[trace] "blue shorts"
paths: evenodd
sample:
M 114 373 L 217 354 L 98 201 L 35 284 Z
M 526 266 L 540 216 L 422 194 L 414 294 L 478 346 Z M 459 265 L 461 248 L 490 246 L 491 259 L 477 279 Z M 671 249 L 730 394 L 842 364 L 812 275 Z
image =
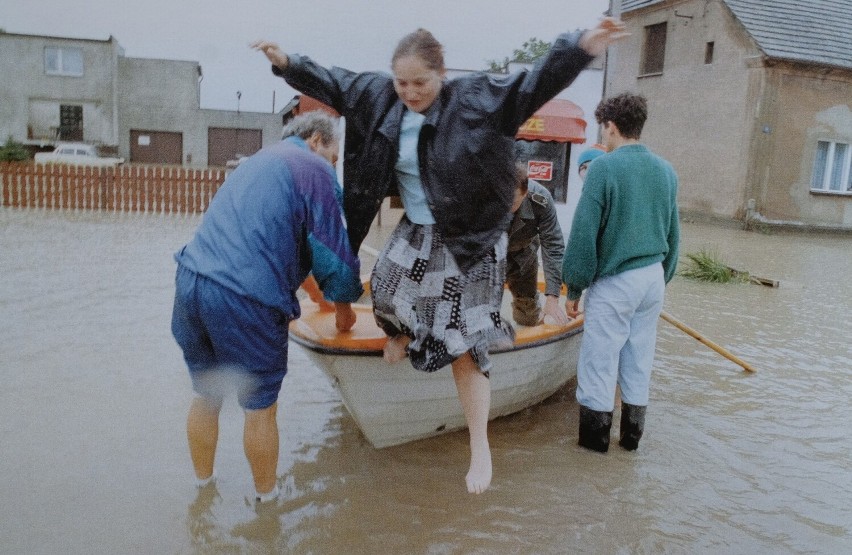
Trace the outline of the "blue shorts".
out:
M 179 265 L 176 274 L 176 289 L 172 320 L 172 332 L 183 353 L 192 381 L 194 392 L 219 404 L 227 393 L 236 392 L 240 406 L 245 409 L 256 410 L 267 408 L 276 402 L 287 367 L 288 341 L 288 319 L 281 311 L 235 293 L 213 281 Z

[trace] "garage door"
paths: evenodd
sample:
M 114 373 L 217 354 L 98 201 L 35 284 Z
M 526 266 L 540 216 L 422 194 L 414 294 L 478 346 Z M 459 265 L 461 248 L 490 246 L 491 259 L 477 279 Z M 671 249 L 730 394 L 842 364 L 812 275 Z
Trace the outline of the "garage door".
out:
M 139 163 L 182 164 L 183 159 L 182 132 L 173 132 L 142 130 L 130 130 L 130 162 Z
M 225 166 L 227 161 L 237 159 L 241 156 L 250 156 L 262 148 L 262 131 L 258 129 L 230 128 L 222 128 L 210 127 L 208 131 L 208 166 Z

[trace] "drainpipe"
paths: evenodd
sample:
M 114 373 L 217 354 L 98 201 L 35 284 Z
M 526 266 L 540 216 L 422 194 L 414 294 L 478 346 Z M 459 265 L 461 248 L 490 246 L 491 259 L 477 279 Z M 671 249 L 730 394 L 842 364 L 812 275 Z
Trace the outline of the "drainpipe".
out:
M 112 141 L 115 145 L 119 154 L 127 160 L 129 160 L 129 152 L 125 155 L 120 152 L 121 146 L 121 140 L 119 134 L 119 104 L 118 96 L 119 50 L 119 46 L 116 38 L 110 35 L 110 39 L 112 59 L 112 97 L 111 101 L 112 113 Z
M 604 75 L 602 90 L 602 99 L 605 99 L 607 94 L 609 75 L 610 49 L 608 47 L 604 55 L 603 69 Z M 621 18 L 621 0 L 609 0 L 608 16 L 619 19 Z
M 756 212 L 756 200 L 752 198 L 747 201 L 745 218 L 744 221 L 744 230 L 749 231 L 751 226 L 751 220 L 753 219 Z

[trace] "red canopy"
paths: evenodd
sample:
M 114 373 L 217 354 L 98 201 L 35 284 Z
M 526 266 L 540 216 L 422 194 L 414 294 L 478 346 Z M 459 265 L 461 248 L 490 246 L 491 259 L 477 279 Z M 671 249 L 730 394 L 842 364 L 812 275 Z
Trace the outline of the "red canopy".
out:
M 516 135 L 517 139 L 537 141 L 584 143 L 586 139 L 585 135 L 586 123 L 583 110 L 577 104 L 565 99 L 552 99 L 542 106 L 537 112 L 523 124 Z
M 329 106 L 307 95 L 300 95 L 298 106 L 296 113 L 297 115 L 316 110 L 321 110 L 325 111 L 331 115 L 337 117 L 341 116 L 338 112 Z

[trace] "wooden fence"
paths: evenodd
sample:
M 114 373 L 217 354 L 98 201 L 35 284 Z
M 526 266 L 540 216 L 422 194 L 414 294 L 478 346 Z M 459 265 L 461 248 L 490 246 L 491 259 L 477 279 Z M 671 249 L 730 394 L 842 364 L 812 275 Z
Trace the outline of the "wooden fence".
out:
M 225 171 L 220 169 L 200 170 L 166 166 L 130 165 L 107 168 L 13 162 L 1 162 L 0 167 L 0 207 L 35 208 L 71 210 L 89 210 L 115 212 L 133 212 L 190 214 L 204 212 L 225 178 Z

